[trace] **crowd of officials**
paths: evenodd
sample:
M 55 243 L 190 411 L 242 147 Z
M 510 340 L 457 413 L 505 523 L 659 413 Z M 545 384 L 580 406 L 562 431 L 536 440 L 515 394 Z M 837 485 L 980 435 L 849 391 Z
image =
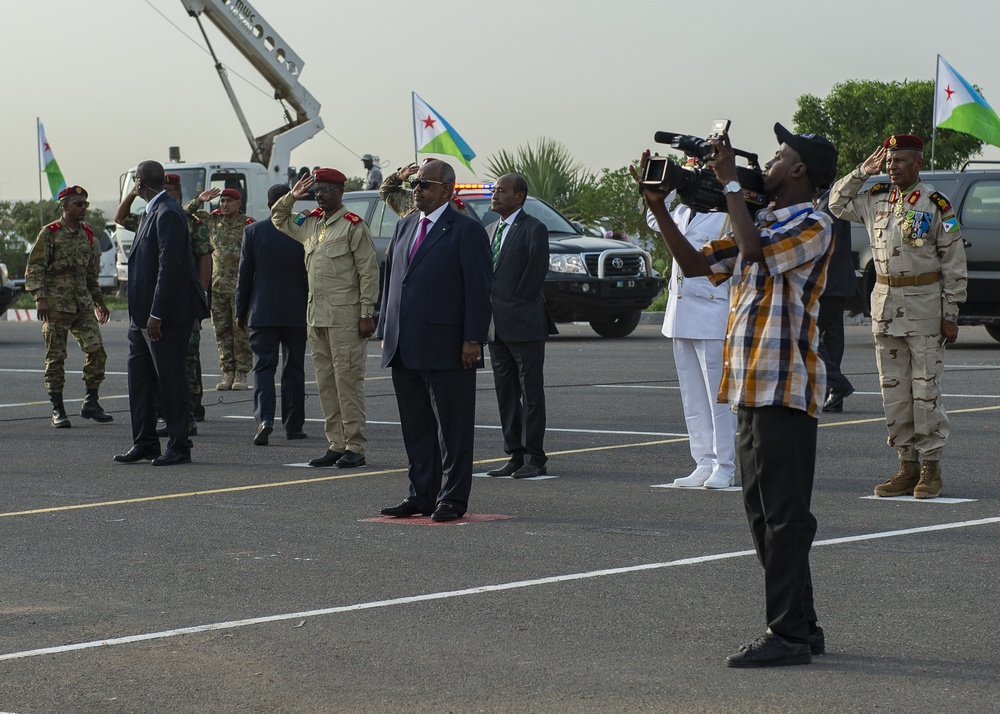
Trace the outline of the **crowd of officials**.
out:
M 129 257 L 129 392 L 133 445 L 116 462 L 189 463 L 195 423 L 203 417 L 197 327 L 211 309 L 223 375 L 217 390 L 245 389 L 252 368 L 257 445 L 266 446 L 276 424 L 275 376 L 281 354 L 281 424 L 288 439 L 304 438 L 304 354 L 307 341 L 313 357 L 328 449 L 309 465 L 351 468 L 366 464 L 364 377 L 368 338 L 382 341 L 382 366 L 391 370 L 408 462 L 409 491 L 399 504 L 380 509 L 386 517 L 428 516 L 438 522 L 458 520 L 466 513 L 471 489 L 476 372 L 488 344 L 508 462 L 488 475 L 532 478 L 546 474 L 543 368 L 546 336 L 555 332 L 541 293 L 549 259 L 546 227 L 523 210 L 529 186 L 515 173 L 498 178 L 490 204 L 499 218 L 487 228 L 466 214 L 454 193 L 455 173 L 449 163 L 433 160 L 405 167 L 382 180 L 370 154 L 363 163 L 387 204 L 401 216 L 386 253 L 381 293 L 377 258 L 368 225 L 342 205 L 346 178 L 340 170 L 319 167 L 269 191 L 270 219 L 256 223 L 240 212 L 240 191 L 211 189 L 183 205 L 179 178 L 151 160 L 137 166 L 135 186 L 120 207 L 115 221 L 137 232 Z M 666 187 L 642 185 L 650 226 L 657 228 L 675 260 L 662 334 L 672 339 L 694 470 L 674 482 L 680 488 L 732 487 L 739 462 L 747 518 L 765 578 L 766 632 L 725 659 L 731 668 L 804 664 L 826 649 L 814 606 L 809 552 L 817 527 L 810 510 L 819 411 L 841 412 L 854 387 L 842 373 L 844 299 L 850 295 L 848 220 L 866 225 L 877 269 L 871 319 L 890 445 L 898 452 L 899 472 L 874 488 L 876 496 L 934 498 L 942 492 L 941 459 L 949 428 L 940 390 L 944 346 L 957 340 L 958 305 L 965 300 L 966 262 L 958 223 L 948 199 L 920 181 L 924 143 L 913 134 L 892 135 L 850 174 L 835 182 L 838 150 L 822 135 L 797 135 L 775 124 L 779 148 L 764 170 L 764 187 L 773 203 L 753 217 L 746 209 L 728 133 L 710 140 L 717 152 L 707 163 L 723 187 L 728 211 L 704 214 L 678 204 Z M 97 400 L 106 360 L 98 324 L 110 318 L 97 283 L 93 234 L 84 221 L 88 193 L 76 185 L 61 192 L 62 219 L 43 228 L 29 256 L 25 287 L 35 298 L 46 344 L 45 385 L 52 401 L 52 427 L 70 427 L 62 398 L 67 334 L 72 333 L 85 353 L 83 418 L 112 422 Z M 295 214 L 295 201 L 314 196 L 317 209 Z M 890 182 L 863 188 L 885 166 Z M 141 215 L 128 213 L 136 196 L 147 202 Z M 219 209 L 205 214 L 200 206 L 218 197 Z

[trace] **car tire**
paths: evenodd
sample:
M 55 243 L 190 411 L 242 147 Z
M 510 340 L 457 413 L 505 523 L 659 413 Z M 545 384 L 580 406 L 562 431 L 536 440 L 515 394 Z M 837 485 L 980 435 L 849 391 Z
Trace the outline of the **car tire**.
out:
M 588 322 L 593 329 L 599 336 L 610 338 L 622 338 L 632 333 L 639 324 L 641 317 L 641 310 L 634 310 L 619 313 L 599 319 L 593 319 Z
M 983 325 L 984 326 L 989 336 L 1000 343 L 1000 325 L 990 324 Z

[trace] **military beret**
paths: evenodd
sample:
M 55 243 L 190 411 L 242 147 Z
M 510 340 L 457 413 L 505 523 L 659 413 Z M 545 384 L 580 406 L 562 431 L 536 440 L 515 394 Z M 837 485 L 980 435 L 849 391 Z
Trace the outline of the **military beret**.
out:
M 241 202 L 243 198 L 241 193 L 237 190 L 232 188 L 227 188 L 222 191 L 220 197 L 233 199 Z
M 173 186 L 181 186 L 181 179 L 179 175 L 172 173 L 166 173 L 164 177 L 164 187 Z
M 74 197 L 81 197 L 87 200 L 88 196 L 87 191 L 80 186 L 76 185 L 62 190 L 56 198 L 60 201 Z
M 883 147 L 889 150 L 913 150 L 922 151 L 924 147 L 924 143 L 920 137 L 910 134 L 895 134 L 889 136 L 884 142 Z
M 333 184 L 342 184 L 346 183 L 347 177 L 340 171 L 336 169 L 324 168 L 319 168 L 314 170 L 313 175 L 316 182 L 319 182 Z

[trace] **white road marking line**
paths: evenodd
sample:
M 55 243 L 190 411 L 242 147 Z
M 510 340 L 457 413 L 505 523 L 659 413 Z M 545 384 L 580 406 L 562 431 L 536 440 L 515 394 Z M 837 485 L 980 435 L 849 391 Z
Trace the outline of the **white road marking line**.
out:
M 525 588 L 690 565 L 700 564 L 755 555 L 753 550 L 738 551 L 685 558 L 671 561 L 613 568 L 461 589 L 345 605 L 313 610 L 264 616 L 86 642 L 0 654 L 0 661 L 15 660 L 169 638 L 186 635 L 350 612 L 382 608 Z M 975 520 L 949 523 L 900 530 L 880 532 L 815 541 L 812 546 L 826 546 L 986 525 L 1000 524 L 1000 516 Z
M 980 499 L 968 498 L 962 498 L 940 497 L 929 499 L 918 499 L 911 495 L 907 496 L 887 497 L 880 497 L 872 495 L 859 497 L 863 500 L 872 500 L 884 502 L 908 502 L 927 503 L 950 504 L 975 502 Z
M 690 491 L 717 491 L 738 492 L 742 492 L 742 487 L 738 485 L 719 489 L 707 489 L 702 487 L 692 488 L 678 486 L 671 482 L 666 484 L 657 484 L 651 485 L 651 488 L 669 488 Z

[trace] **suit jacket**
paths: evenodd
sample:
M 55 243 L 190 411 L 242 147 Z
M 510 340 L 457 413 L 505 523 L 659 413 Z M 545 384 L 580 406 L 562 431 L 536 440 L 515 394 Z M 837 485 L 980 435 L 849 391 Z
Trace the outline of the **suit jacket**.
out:
M 549 247 L 547 227 L 540 221 L 521 209 L 508 229 L 493 274 L 492 306 L 495 336 L 505 342 L 521 342 L 545 340 L 548 334 L 556 334 L 556 329 L 549 316 L 542 291 L 549 266 Z M 487 226 L 487 234 L 491 240 L 501 220 Z
M 181 206 L 169 195 L 164 194 L 155 203 L 152 210 L 142 221 L 128 257 L 128 295 L 130 320 L 140 329 L 144 329 L 151 314 L 160 319 L 164 326 L 208 317 L 207 298 L 199 282 L 192 252 L 187 220 Z
M 271 220 L 267 219 L 247 226 L 244 231 L 236 290 L 236 314 L 238 318 L 246 318 L 248 327 L 304 327 L 306 323 L 306 309 L 308 297 L 308 282 L 302 245 L 275 227 Z
M 488 335 L 491 313 L 492 260 L 485 228 L 474 219 L 459 213 L 449 204 L 423 240 L 411 262 L 408 258 L 411 241 L 420 221 L 420 212 L 414 212 L 398 222 L 386 253 L 381 310 L 376 335 L 383 340 L 382 366 L 387 367 L 399 355 L 404 365 L 411 369 L 462 369 L 461 354 L 463 341 L 486 343 Z
M 827 267 L 827 280 L 823 295 L 829 297 L 853 297 L 858 294 L 858 285 L 853 264 L 851 230 L 850 222 L 833 215 L 829 208 L 830 192 L 828 191 L 817 201 L 817 209 L 826 212 L 833 221 L 833 248 L 831 257 Z

